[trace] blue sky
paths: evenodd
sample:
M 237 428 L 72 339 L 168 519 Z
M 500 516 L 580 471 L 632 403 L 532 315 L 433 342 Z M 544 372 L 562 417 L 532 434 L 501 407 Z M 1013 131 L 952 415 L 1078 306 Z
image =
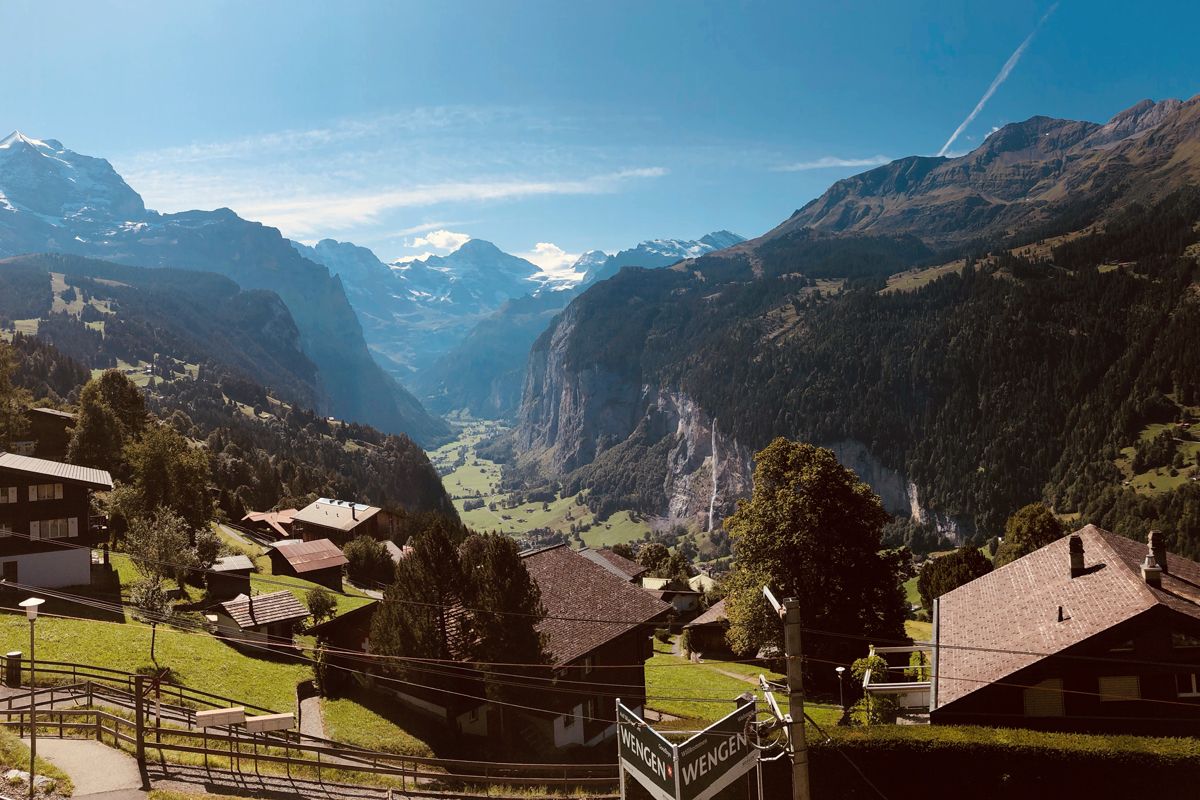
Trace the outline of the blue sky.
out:
M 1143 98 L 1190 97 L 1200 91 L 1194 39 L 1200 4 L 1026 0 L 1003 2 L 539 2 L 112 2 L 0 3 L 0 48 L 5 63 L 0 127 L 63 141 L 72 150 L 108 158 L 153 207 L 165 211 L 227 206 L 304 241 L 330 236 L 370 246 L 384 259 L 445 251 L 469 234 L 553 266 L 588 248 L 615 250 L 652 237 L 692 238 L 723 227 L 750 237 L 768 230 L 836 180 L 881 159 L 939 152 L 995 82 L 994 91 L 948 150 L 952 155 L 975 147 L 992 128 L 1036 114 L 1102 120 Z

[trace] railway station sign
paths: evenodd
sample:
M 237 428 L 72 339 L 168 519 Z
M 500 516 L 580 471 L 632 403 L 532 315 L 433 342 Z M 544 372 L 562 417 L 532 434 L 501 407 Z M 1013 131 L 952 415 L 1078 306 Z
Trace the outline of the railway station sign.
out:
M 657 800 L 708 800 L 756 766 L 759 752 L 751 741 L 751 726 L 755 718 L 755 703 L 750 702 L 683 742 L 672 743 L 655 730 L 643 719 L 618 701 L 617 710 L 619 759 L 623 788 L 626 775 L 633 777 Z

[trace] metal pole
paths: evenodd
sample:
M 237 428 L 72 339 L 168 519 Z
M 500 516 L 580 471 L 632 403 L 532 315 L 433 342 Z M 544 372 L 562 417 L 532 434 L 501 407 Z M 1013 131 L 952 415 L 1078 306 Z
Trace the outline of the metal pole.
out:
M 786 598 L 782 603 L 784 620 L 786 669 L 789 703 L 789 732 L 792 746 L 793 776 L 793 800 L 811 800 L 808 757 L 805 726 L 802 662 L 801 616 L 798 598 Z
M 36 657 L 35 650 L 35 637 L 34 632 L 35 620 L 30 618 L 30 706 L 31 719 L 30 732 L 30 759 L 29 782 L 29 799 L 33 800 L 35 788 L 36 736 L 37 738 L 36 723 L 35 666 Z

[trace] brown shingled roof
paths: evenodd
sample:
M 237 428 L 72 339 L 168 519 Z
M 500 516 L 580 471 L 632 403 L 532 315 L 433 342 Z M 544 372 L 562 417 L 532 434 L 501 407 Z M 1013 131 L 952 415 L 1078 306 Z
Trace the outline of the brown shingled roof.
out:
M 640 625 L 654 622 L 670 611 L 671 607 L 602 566 L 575 552 L 564 544 L 523 555 L 523 561 L 530 575 L 539 587 L 548 618 L 537 627 L 546 638 L 547 647 L 557 665 L 568 664 Z M 610 623 L 583 622 L 588 619 L 617 620 Z
M 585 557 L 613 571 L 631 581 L 645 574 L 648 570 L 636 562 L 626 558 L 608 549 L 598 549 L 594 550 L 585 548 L 577 552 Z
M 35 475 L 83 485 L 89 488 L 99 490 L 109 490 L 113 488 L 111 475 L 107 471 L 4 452 L 0 452 L 0 469 L 10 470 L 27 474 Z
M 725 600 L 722 599 L 707 610 L 684 627 L 689 628 L 728 623 L 728 618 L 725 606 Z
M 242 630 L 283 621 L 305 619 L 309 614 L 308 609 L 287 590 L 260 595 L 251 598 L 243 595 L 221 604 L 222 608 Z
M 318 539 L 312 541 L 286 540 L 274 543 L 268 546 L 277 550 L 293 569 L 299 574 L 333 567 L 339 567 L 348 563 L 341 550 L 328 539 Z
M 1084 546 L 1085 574 L 1071 578 L 1068 537 L 1064 537 L 940 597 L 935 629 L 937 639 L 936 696 L 939 709 L 990 683 L 999 681 L 1044 658 L 1041 654 L 1056 654 L 1159 605 L 1200 620 L 1200 564 L 1174 554 L 1167 554 L 1168 573 L 1163 575 L 1161 590 L 1147 585 L 1140 575 L 1140 565 L 1147 551 L 1146 544 L 1089 525 L 1077 532 Z M 1065 621 L 1058 622 L 1058 607 L 1063 606 Z

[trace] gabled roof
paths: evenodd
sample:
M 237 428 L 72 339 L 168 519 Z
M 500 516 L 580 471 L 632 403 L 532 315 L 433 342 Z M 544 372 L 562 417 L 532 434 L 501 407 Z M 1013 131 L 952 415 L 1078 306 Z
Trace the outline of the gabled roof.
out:
M 372 601 L 313 626 L 307 629 L 306 633 L 318 637 L 327 637 L 336 632 L 358 627 L 365 631 L 369 631 L 374 615 L 379 606 L 378 601 Z
M 522 558 L 529 573 L 538 586 L 547 617 L 537 628 L 547 639 L 547 647 L 557 665 L 568 664 L 640 625 L 656 621 L 671 610 L 670 606 L 606 568 L 572 550 L 564 544 L 524 554 Z M 596 619 L 614 622 L 589 622 Z
M 282 591 L 250 597 L 243 595 L 220 604 L 222 608 L 242 630 L 279 622 L 304 619 L 310 614 L 308 610 L 289 590 Z
M 234 555 L 221 558 L 216 561 L 211 568 L 211 571 L 220 572 L 233 572 L 246 570 L 251 571 L 254 569 L 254 563 L 250 558 L 244 555 Z
M 346 565 L 348 561 L 340 549 L 328 539 L 318 539 L 312 541 L 286 540 L 270 544 L 269 547 L 275 549 L 297 573 L 303 573 Z
M 578 553 L 612 572 L 629 581 L 639 578 L 647 572 L 647 568 L 608 549 L 593 550 L 589 548 L 582 548 Z
M 107 471 L 3 452 L 0 456 L 0 470 L 6 470 L 78 484 L 97 490 L 111 490 L 113 486 L 111 476 Z
M 41 407 L 27 409 L 31 413 L 35 413 L 71 422 L 74 422 L 77 418 L 76 414 L 51 408 Z
M 379 508 L 363 504 L 324 498 L 320 498 L 294 515 L 294 521 L 335 529 L 344 532 L 348 532 L 380 512 Z
M 283 509 L 285 510 L 262 512 L 250 511 L 242 518 L 242 522 L 263 522 L 273 529 L 280 537 L 288 537 L 291 533 L 283 526 L 290 526 L 296 514 L 298 513 L 296 509 Z
M 725 600 L 722 599 L 692 621 L 684 626 L 686 628 L 692 628 L 713 625 L 728 625 L 728 618 L 725 607 Z
M 1160 605 L 1200 620 L 1200 564 L 1168 552 L 1161 588 L 1150 587 L 1141 577 L 1140 566 L 1147 552 L 1146 544 L 1089 525 L 1077 532 L 1083 544 L 1085 572 L 1073 579 L 1070 572 L 1069 537 L 1064 537 L 938 598 L 937 621 L 937 701 L 939 709 L 990 683 L 999 681 L 1041 660 L 1044 654 L 1056 654 Z M 1064 621 L 1058 622 L 1058 607 L 1062 606 Z

